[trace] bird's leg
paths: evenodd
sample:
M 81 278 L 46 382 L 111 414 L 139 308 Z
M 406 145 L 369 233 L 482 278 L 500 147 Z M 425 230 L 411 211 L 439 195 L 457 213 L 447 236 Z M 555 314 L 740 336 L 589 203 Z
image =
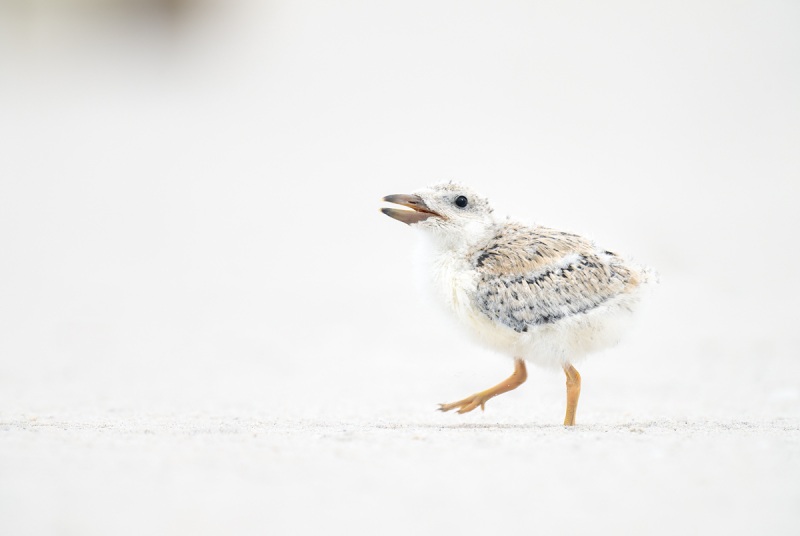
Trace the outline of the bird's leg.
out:
M 524 383 L 527 377 L 527 373 L 524 360 L 518 358 L 515 361 L 515 369 L 513 374 L 504 381 L 488 389 L 475 394 L 459 401 L 447 404 L 440 404 L 439 411 L 448 411 L 458 408 L 458 413 L 461 414 L 469 412 L 480 406 L 483 411 L 485 404 L 488 400 L 498 395 L 512 390 Z
M 581 388 L 581 377 L 577 370 L 571 365 L 564 365 L 563 369 L 567 377 L 566 381 L 567 397 L 567 402 L 566 413 L 564 423 L 565 426 L 574 426 L 577 406 Z

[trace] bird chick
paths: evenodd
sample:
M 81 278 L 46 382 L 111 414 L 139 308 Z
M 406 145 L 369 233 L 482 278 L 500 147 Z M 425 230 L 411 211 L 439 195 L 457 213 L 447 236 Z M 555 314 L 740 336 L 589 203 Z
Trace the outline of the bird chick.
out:
M 614 345 L 652 276 L 651 270 L 630 263 L 615 253 L 597 247 L 590 239 L 541 226 L 532 226 L 496 218 L 487 200 L 460 184 L 448 182 L 434 185 L 410 194 L 387 195 L 383 201 L 412 209 L 382 208 L 384 214 L 421 230 L 427 240 L 426 268 L 434 289 L 446 306 L 472 334 L 485 344 L 516 359 L 514 373 L 504 381 L 490 388 L 455 402 L 439 405 L 442 411 L 470 412 L 479 406 L 484 409 L 487 400 L 520 386 L 527 378 L 526 362 L 563 369 L 566 375 L 567 405 L 564 425 L 574 425 L 582 379 L 573 364 L 588 354 Z

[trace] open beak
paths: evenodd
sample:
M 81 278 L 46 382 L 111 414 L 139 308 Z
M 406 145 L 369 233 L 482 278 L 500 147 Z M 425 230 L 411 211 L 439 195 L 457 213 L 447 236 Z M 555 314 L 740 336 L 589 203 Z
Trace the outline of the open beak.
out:
M 382 201 L 400 205 L 409 208 L 413 210 L 407 210 L 391 208 L 382 208 L 381 212 L 391 217 L 409 225 L 423 221 L 431 217 L 435 217 L 444 218 L 441 215 L 429 209 L 423 200 L 417 195 L 398 194 L 394 194 L 383 197 Z

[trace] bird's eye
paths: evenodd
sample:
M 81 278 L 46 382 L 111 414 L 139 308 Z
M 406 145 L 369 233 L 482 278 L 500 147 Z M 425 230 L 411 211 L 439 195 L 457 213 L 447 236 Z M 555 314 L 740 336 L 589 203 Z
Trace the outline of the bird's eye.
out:
M 455 199 L 455 203 L 458 207 L 462 208 L 466 207 L 468 203 L 468 199 L 465 196 L 461 195 Z

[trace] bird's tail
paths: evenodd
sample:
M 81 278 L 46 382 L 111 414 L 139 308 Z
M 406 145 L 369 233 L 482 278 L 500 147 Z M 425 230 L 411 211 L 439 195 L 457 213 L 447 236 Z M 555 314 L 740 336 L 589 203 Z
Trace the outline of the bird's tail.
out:
M 641 266 L 640 269 L 641 279 L 643 283 L 648 284 L 656 284 L 660 283 L 660 274 L 655 270 L 649 267 L 645 266 Z

